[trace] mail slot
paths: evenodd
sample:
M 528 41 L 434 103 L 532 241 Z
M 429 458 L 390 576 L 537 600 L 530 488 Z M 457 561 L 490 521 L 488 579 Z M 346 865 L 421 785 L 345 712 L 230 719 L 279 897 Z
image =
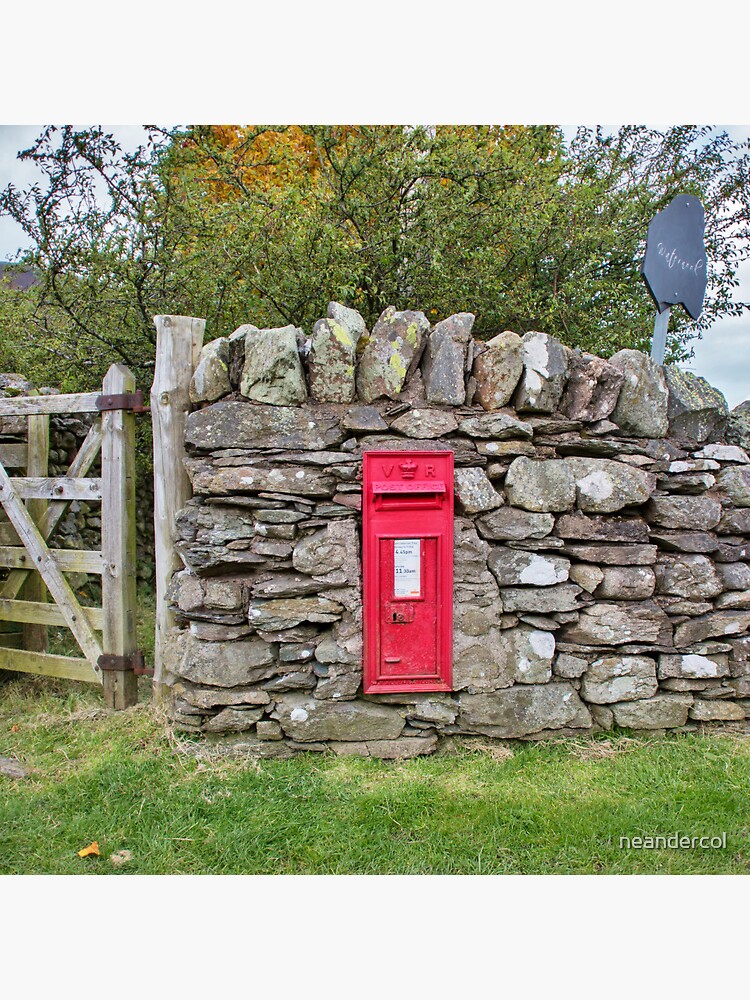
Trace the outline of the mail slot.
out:
M 453 504 L 453 452 L 384 452 L 370 451 L 363 454 L 363 503 L 364 693 L 427 691 L 450 691 L 452 686 Z

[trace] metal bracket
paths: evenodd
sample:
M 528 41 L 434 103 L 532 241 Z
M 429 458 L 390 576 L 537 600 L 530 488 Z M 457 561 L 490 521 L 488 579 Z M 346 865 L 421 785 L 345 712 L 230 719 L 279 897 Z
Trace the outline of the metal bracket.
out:
M 128 410 L 138 413 L 149 411 L 149 406 L 144 405 L 144 396 L 142 390 L 138 390 L 133 393 L 101 395 L 97 398 L 96 404 L 97 411 L 109 411 L 121 409 Z
M 97 666 L 102 670 L 119 671 L 133 671 L 135 675 L 142 675 L 153 676 L 154 673 L 153 668 L 149 668 L 146 664 L 144 655 L 142 651 L 138 651 L 133 653 L 124 655 L 110 654 L 104 654 L 100 655 L 97 661 Z

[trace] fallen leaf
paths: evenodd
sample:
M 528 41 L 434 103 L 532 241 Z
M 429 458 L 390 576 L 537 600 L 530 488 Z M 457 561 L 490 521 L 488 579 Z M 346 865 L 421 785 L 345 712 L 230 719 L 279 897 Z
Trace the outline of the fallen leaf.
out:
M 77 852 L 79 856 L 83 858 L 88 856 L 93 855 L 99 856 L 100 854 L 98 842 L 94 841 L 91 844 Z
M 109 859 L 113 865 L 119 867 L 131 860 L 132 860 L 132 853 L 126 849 L 113 853 Z
M 16 724 L 15 724 L 11 726 L 11 732 L 14 733 L 18 732 L 20 728 L 20 726 Z

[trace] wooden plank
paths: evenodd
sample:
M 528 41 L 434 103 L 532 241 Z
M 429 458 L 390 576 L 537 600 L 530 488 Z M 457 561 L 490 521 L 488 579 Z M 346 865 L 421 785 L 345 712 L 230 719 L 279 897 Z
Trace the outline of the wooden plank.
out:
M 154 497 L 156 608 L 154 667 L 154 696 L 157 701 L 166 701 L 170 695 L 165 683 L 163 660 L 164 643 L 173 620 L 166 601 L 166 591 L 172 576 L 181 564 L 174 545 L 174 534 L 176 514 L 192 495 L 191 485 L 183 466 L 186 416 L 190 410 L 189 387 L 200 354 L 205 327 L 205 319 L 180 316 L 156 316 L 154 320 L 157 332 L 157 339 L 154 382 L 150 393 L 154 455 Z
M 65 617 L 55 604 L 22 600 L 12 600 L 0 599 L 0 620 L 7 622 L 34 623 L 44 625 L 59 625 L 66 626 Z M 88 607 L 82 606 L 82 610 L 92 629 L 102 630 L 104 621 L 104 614 L 101 608 Z
M 64 573 L 88 573 L 101 575 L 104 569 L 102 555 L 100 551 L 67 549 L 48 549 L 57 568 Z M 25 547 L 0 546 L 0 568 L 4 567 L 12 569 L 35 569 L 34 562 Z M 4 587 L 0 593 L 0 597 L 7 597 Z
M 6 648 L 0 647 L 0 669 L 29 673 L 40 674 L 45 676 L 69 679 L 93 683 L 99 683 L 99 677 L 87 660 L 81 658 L 62 656 L 53 654 Z
M 95 667 L 102 651 L 98 640 L 89 625 L 71 588 L 22 503 L 13 491 L 12 482 L 4 468 L 0 465 L 0 501 L 22 540 L 36 570 L 40 573 L 54 600 L 65 616 L 67 625 L 71 630 L 89 662 Z
M 26 416 L 38 414 L 67 414 L 97 411 L 97 401 L 102 393 L 58 394 L 7 398 L 0 399 L 0 418 L 8 416 Z
M 6 469 L 25 469 L 27 462 L 27 453 L 28 451 L 26 443 L 10 444 L 0 444 L 0 462 L 4 465 Z
M 92 426 L 68 470 L 68 476 L 82 476 L 86 474 L 95 460 L 99 452 L 101 444 L 101 422 L 98 418 Z M 67 510 L 69 504 L 65 501 L 51 503 L 40 526 L 40 532 L 45 540 L 50 536 Z M 23 584 L 30 572 L 28 569 L 16 568 L 11 571 L 4 583 L 0 584 L 0 597 L 11 599 L 17 597 Z M 90 572 L 100 572 L 98 569 Z
M 100 501 L 102 497 L 102 480 L 98 478 L 75 478 L 67 477 L 13 477 L 13 485 L 16 495 L 25 500 L 52 500 L 75 501 Z M 42 417 L 32 419 L 46 419 Z
M 27 475 L 44 483 L 49 470 L 49 414 L 29 416 L 27 423 L 28 428 L 27 439 Z M 46 627 L 38 624 L 28 624 L 23 628 L 24 648 L 30 651 L 48 652 L 48 632 Z M 38 573 L 34 573 L 29 576 L 24 586 L 22 594 L 25 600 L 36 602 L 46 602 L 47 594 L 44 582 Z M 35 525 L 39 525 L 45 514 L 48 506 L 45 497 L 28 496 L 26 507 L 29 515 Z
M 102 552 L 104 567 L 102 579 L 102 600 L 104 612 L 103 647 L 105 653 L 121 656 L 137 652 L 136 620 L 136 515 L 135 476 L 135 415 L 132 411 L 114 410 L 102 413 Z M 119 710 L 136 704 L 138 696 L 137 678 L 132 670 L 102 671 L 105 702 L 108 707 Z M 135 378 L 128 368 L 120 364 L 113 364 L 108 371 L 103 382 L 103 394 L 109 395 L 135 392 Z

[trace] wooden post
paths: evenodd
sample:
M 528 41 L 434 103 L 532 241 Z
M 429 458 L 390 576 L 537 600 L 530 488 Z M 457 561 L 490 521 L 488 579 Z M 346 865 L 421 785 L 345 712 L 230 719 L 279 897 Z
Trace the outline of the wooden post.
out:
M 49 414 L 41 414 L 28 417 L 26 477 L 47 477 L 49 458 Z M 23 628 L 23 646 L 27 651 L 46 652 L 48 648 L 48 630 L 46 626 L 37 624 L 26 624 Z M 39 573 L 31 573 L 23 589 L 21 597 L 26 600 L 36 602 L 46 602 L 47 590 Z M 48 503 L 42 499 L 33 499 L 26 502 L 27 509 L 34 522 L 39 526 L 46 514 Z M 37 396 L 39 392 L 35 389 L 33 395 Z
M 150 397 L 153 432 L 154 474 L 154 520 L 155 534 L 156 618 L 154 664 L 154 699 L 161 704 L 168 699 L 163 661 L 164 644 L 172 623 L 166 600 L 166 591 L 171 577 L 181 564 L 174 547 L 175 516 L 193 494 L 183 461 L 186 418 L 190 408 L 189 387 L 201 351 L 205 327 L 205 319 L 181 316 L 155 316 L 154 320 L 157 332 L 155 375 Z
M 136 508 L 135 485 L 135 414 L 130 410 L 116 409 L 102 413 L 102 553 L 104 568 L 102 579 L 102 601 L 104 614 L 103 653 L 121 656 L 137 652 L 136 621 Z M 105 702 L 112 709 L 123 709 L 137 703 L 137 678 L 132 670 L 102 670 L 102 679 Z M 103 395 L 115 395 L 135 392 L 135 378 L 125 365 L 115 364 L 108 371 L 103 382 Z

